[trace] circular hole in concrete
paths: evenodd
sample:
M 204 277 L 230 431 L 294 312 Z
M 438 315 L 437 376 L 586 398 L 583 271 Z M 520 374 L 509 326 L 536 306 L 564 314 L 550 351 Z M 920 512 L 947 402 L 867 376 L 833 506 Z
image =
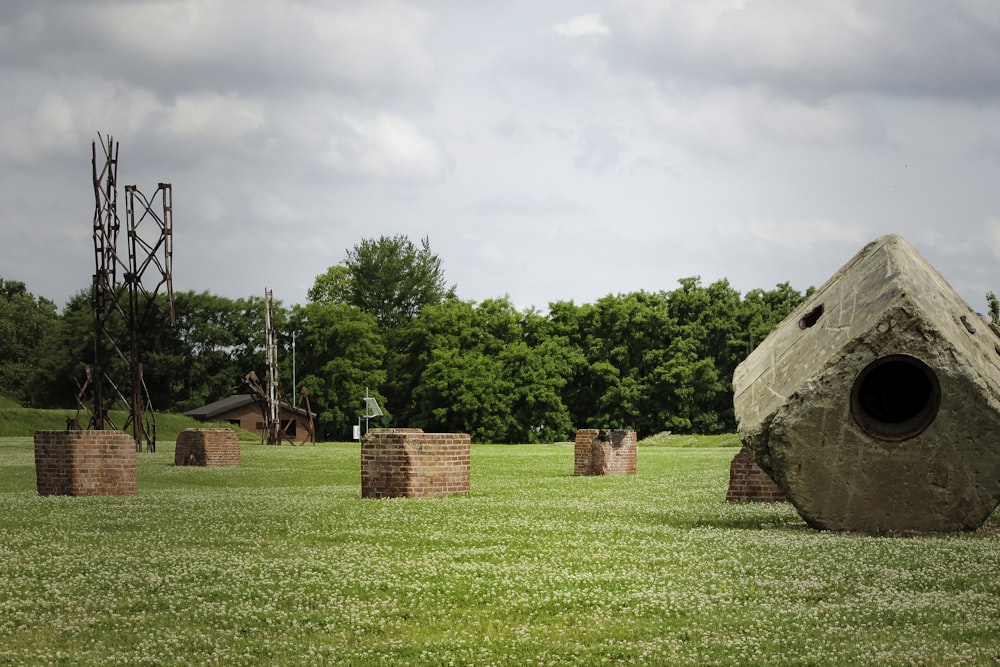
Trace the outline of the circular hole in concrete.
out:
M 815 325 L 824 312 L 824 308 L 823 304 L 820 304 L 813 309 L 799 320 L 798 325 L 800 329 L 806 329 Z
M 911 355 L 896 354 L 879 358 L 872 362 L 860 372 L 854 382 L 851 393 L 851 412 L 856 422 L 865 433 L 877 439 L 900 441 L 915 437 L 934 421 L 940 405 L 940 387 L 936 374 L 928 365 Z

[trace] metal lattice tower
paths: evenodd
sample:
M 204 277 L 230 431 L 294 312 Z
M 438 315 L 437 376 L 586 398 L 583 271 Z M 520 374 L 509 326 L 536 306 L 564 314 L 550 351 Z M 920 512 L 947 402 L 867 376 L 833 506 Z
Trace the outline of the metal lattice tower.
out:
M 146 443 L 146 451 L 155 451 L 155 420 L 143 375 L 140 333 L 150 323 L 152 314 L 159 312 L 156 301 L 161 288 L 165 291 L 168 310 L 165 325 L 174 326 L 174 310 L 172 280 L 172 189 L 170 184 L 160 183 L 153 198 L 148 200 L 134 185 L 126 186 L 126 210 L 127 256 L 123 257 L 118 250 L 118 238 L 121 226 L 117 208 L 118 143 L 108 136 L 106 141 L 101 137 L 103 161 L 99 172 L 96 142 L 92 143 L 92 167 L 95 201 L 93 232 L 95 251 L 95 271 L 92 294 L 95 329 L 94 344 L 94 407 L 90 424 L 93 429 L 115 428 L 107 413 L 116 398 L 128 408 L 129 414 L 122 428 L 127 431 L 131 424 L 138 451 Z M 156 277 L 147 288 L 147 275 Z
M 267 407 L 268 413 L 265 422 L 268 444 L 281 444 L 279 401 L 277 353 L 277 330 L 274 320 L 274 300 L 272 291 L 265 288 L 265 356 L 267 369 L 266 374 Z

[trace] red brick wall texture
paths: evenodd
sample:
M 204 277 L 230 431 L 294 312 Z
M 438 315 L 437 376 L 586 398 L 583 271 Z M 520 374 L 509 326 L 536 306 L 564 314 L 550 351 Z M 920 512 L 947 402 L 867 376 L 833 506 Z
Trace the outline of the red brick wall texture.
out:
M 182 430 L 178 435 L 176 443 L 174 463 L 178 466 L 186 465 L 215 467 L 220 466 L 240 466 L 242 462 L 239 441 L 235 432 L 226 428 L 192 428 Z
M 136 443 L 131 436 L 121 431 L 36 431 L 34 441 L 37 487 L 39 495 L 93 496 L 136 495 Z
M 730 471 L 730 481 L 726 497 L 727 502 L 751 501 L 766 502 L 784 502 L 786 499 L 780 487 L 757 465 L 747 447 L 742 447 L 731 462 Z
M 637 459 L 637 438 L 636 431 L 611 429 L 581 429 L 576 432 L 574 454 L 574 476 L 635 475 Z
M 372 429 L 361 440 L 362 498 L 410 497 L 415 498 L 442 496 L 468 492 L 470 487 L 471 437 L 467 434 L 439 433 L 424 433 L 419 429 Z

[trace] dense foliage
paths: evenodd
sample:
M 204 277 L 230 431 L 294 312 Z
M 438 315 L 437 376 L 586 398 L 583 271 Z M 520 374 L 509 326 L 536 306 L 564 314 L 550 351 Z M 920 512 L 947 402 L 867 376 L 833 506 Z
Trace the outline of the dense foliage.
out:
M 734 430 L 730 381 L 735 367 L 804 296 L 786 283 L 768 291 L 754 290 L 742 295 L 723 280 L 704 286 L 697 277 L 683 278 L 675 290 L 609 295 L 590 305 L 561 301 L 549 304 L 548 312 L 518 310 L 506 297 L 477 302 L 460 300 L 445 285 L 439 262 L 425 240 L 419 248 L 396 236 L 358 244 L 344 262 L 318 277 L 306 305 L 277 306 L 281 385 L 291 397 L 292 379 L 309 388 L 320 440 L 347 439 L 362 410 L 361 398 L 367 390 L 380 401 L 397 425 L 470 433 L 476 442 L 520 443 L 561 441 L 584 427 L 632 428 L 643 436 L 664 431 L 708 434 Z M 141 341 L 146 382 L 156 409 L 182 412 L 244 390 L 240 380 L 251 369 L 263 377 L 264 301 L 259 297 L 232 299 L 207 293 L 183 292 L 175 294 L 176 326 L 166 327 L 154 316 Z M 89 291 L 78 293 L 59 314 L 51 302 L 33 297 L 20 283 L 5 282 L 0 303 L 8 332 L 0 369 L 0 391 L 32 407 L 75 407 L 75 395 L 94 353 Z M 367 303 L 360 296 L 375 293 L 385 296 Z M 378 262 L 387 266 L 379 286 Z
M 23 282 L 7 280 L 0 276 L 0 394 L 19 401 L 28 400 L 28 385 L 37 368 L 36 356 L 38 347 L 57 320 L 56 305 L 43 297 L 36 298 L 29 292 Z

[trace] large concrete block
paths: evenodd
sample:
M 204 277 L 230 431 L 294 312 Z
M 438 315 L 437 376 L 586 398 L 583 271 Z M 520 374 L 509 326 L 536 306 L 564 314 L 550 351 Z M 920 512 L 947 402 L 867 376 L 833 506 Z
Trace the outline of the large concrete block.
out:
M 892 235 L 873 240 L 787 318 L 737 369 L 733 377 L 735 408 L 741 438 L 759 464 L 775 480 L 806 521 L 815 528 L 876 533 L 904 531 L 935 532 L 976 529 L 1000 503 L 1000 339 L 905 239 Z

